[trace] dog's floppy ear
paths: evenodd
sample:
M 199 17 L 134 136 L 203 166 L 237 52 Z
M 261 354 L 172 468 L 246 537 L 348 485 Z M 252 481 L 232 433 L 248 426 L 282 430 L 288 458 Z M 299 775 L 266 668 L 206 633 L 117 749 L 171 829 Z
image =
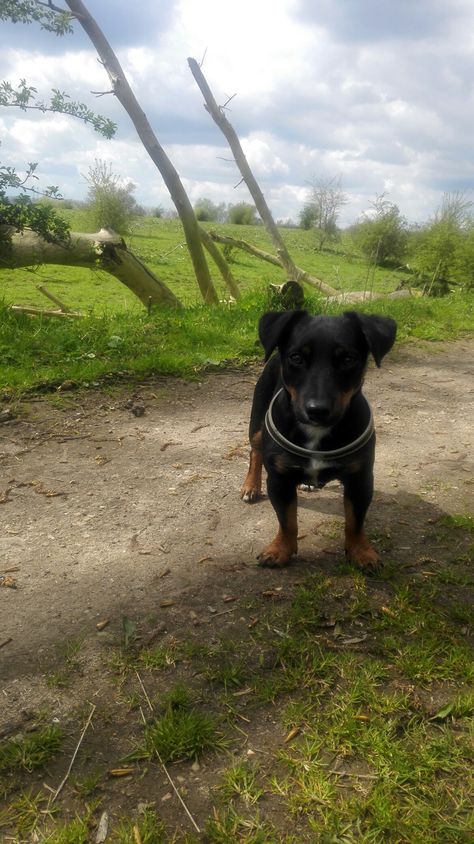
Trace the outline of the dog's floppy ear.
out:
M 392 347 L 395 340 L 397 327 L 395 322 L 392 318 L 375 315 L 368 315 L 353 311 L 344 312 L 344 316 L 357 323 L 359 328 L 364 336 L 369 349 L 373 356 L 377 367 L 380 367 L 381 361 L 384 356 Z
M 259 321 L 259 337 L 265 351 L 265 361 L 267 361 L 274 349 L 281 346 L 284 342 L 290 331 L 296 323 L 309 316 L 305 310 L 295 310 L 291 311 L 276 312 L 272 311 L 264 314 Z

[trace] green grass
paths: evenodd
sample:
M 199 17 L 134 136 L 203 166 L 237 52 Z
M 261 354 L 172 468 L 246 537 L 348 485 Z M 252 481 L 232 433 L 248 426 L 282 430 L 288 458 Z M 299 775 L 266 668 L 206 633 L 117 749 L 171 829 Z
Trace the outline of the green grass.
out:
M 164 310 L 149 316 L 142 312 L 91 316 L 72 322 L 14 314 L 5 306 L 0 306 L 0 389 L 18 391 L 71 381 L 81 385 L 90 385 L 105 377 L 115 378 L 125 375 L 139 377 L 157 373 L 165 375 L 192 377 L 203 370 L 228 364 L 241 365 L 251 360 L 261 359 L 262 353 L 257 338 L 258 319 L 268 306 L 265 291 L 260 289 L 250 294 L 238 305 L 188 308 L 179 314 Z M 392 315 L 399 323 L 398 344 L 413 340 L 439 340 L 454 339 L 473 327 L 473 297 L 453 296 L 442 299 L 381 300 L 364 306 L 361 310 Z M 317 300 L 313 299 L 307 304 L 311 312 L 320 311 Z M 328 312 L 337 313 L 345 309 L 341 306 L 332 306 Z
M 134 753 L 128 755 L 129 759 L 153 759 L 156 755 L 163 764 L 179 760 L 188 759 L 196 760 L 206 751 L 223 748 L 225 743 L 222 734 L 218 731 L 215 717 L 193 706 L 186 690 L 183 686 L 178 686 L 168 694 L 166 704 L 161 714 L 146 726 L 143 741 Z
M 0 270 L 0 388 L 18 390 L 66 381 L 89 384 L 107 376 L 114 377 L 123 372 L 139 377 L 154 373 L 190 377 L 208 367 L 224 365 L 229 362 L 240 364 L 262 356 L 256 335 L 259 316 L 271 306 L 267 283 L 284 281 L 283 273 L 279 269 L 243 253 L 237 253 L 232 267 L 244 295 L 237 305 L 202 306 L 179 222 L 139 218 L 129 239 L 131 247 L 171 288 L 186 305 L 182 313 L 161 309 L 149 316 L 131 292 L 104 272 L 46 265 L 35 272 Z M 360 306 L 360 310 L 392 315 L 399 323 L 398 341 L 454 339 L 464 332 L 474 331 L 473 294 L 454 294 L 445 298 L 380 300 Z M 284 229 L 283 234 L 297 263 L 340 290 L 359 290 L 367 287 L 367 267 L 362 258 L 352 255 L 351 244 L 343 241 L 338 251 L 315 252 L 311 233 L 296 229 Z M 72 307 L 80 308 L 85 315 L 83 320 L 63 320 L 14 314 L 8 309 L 11 303 L 50 307 L 36 288 L 40 282 Z M 255 245 L 270 249 L 264 227 L 221 226 L 222 231 L 251 240 Z M 403 276 L 399 270 L 377 268 L 373 278 L 373 288 L 380 292 L 389 292 L 397 287 Z M 312 312 L 339 313 L 348 307 L 321 301 L 310 288 L 306 288 L 308 309 Z M 85 211 L 64 211 L 76 231 L 90 231 L 90 222 Z M 226 293 L 216 278 L 219 295 L 225 299 Z
M 112 309 L 119 312 L 142 309 L 139 302 L 129 290 L 103 271 L 53 265 L 44 265 L 32 270 L 0 270 L 1 287 L 7 303 L 50 307 L 54 307 L 37 289 L 37 285 L 43 285 L 74 309 L 98 312 Z M 366 259 L 354 253 L 354 246 L 345 235 L 336 250 L 319 252 L 315 250 L 315 240 L 312 232 L 299 229 L 282 229 L 282 235 L 296 264 L 340 291 L 373 289 L 391 293 L 407 276 L 403 270 L 388 268 L 369 268 Z M 180 221 L 136 217 L 130 236 L 126 238 L 129 247 L 160 278 L 166 283 L 186 306 L 198 305 L 200 296 Z M 239 250 L 232 250 L 231 269 L 244 294 L 253 288 L 257 280 L 266 285 L 271 282 L 280 283 L 285 280 L 281 269 Z M 216 229 L 219 233 L 246 240 L 264 251 L 274 253 L 274 249 L 263 226 L 245 226 L 225 224 L 205 224 L 208 229 Z M 61 214 L 69 223 L 73 231 L 82 232 L 95 231 L 88 211 L 63 209 Z M 223 297 L 227 294 L 218 272 L 210 260 L 211 273 L 219 296 Z
M 13 771 L 18 769 L 30 772 L 44 767 L 45 765 L 60 748 L 62 743 L 62 733 L 59 727 L 53 726 L 44 728 L 23 737 L 5 740 L 0 743 L 0 777 L 6 776 Z
M 110 844 L 131 844 L 138 841 L 142 844 L 169 844 L 170 840 L 168 836 L 164 825 L 153 808 L 147 807 L 136 820 L 132 820 L 125 818 L 120 821 L 118 827 L 112 834 L 109 840 Z

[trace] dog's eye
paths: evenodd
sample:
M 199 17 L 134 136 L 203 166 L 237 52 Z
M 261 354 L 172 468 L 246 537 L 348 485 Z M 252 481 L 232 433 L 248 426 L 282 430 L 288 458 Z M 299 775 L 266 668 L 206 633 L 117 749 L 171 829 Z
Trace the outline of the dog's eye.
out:
M 337 363 L 340 367 L 348 369 L 356 365 L 358 361 L 357 355 L 350 353 L 342 353 L 337 356 Z
M 288 359 L 290 363 L 291 364 L 295 366 L 299 366 L 303 365 L 304 361 L 304 359 L 302 355 L 296 352 L 289 355 Z

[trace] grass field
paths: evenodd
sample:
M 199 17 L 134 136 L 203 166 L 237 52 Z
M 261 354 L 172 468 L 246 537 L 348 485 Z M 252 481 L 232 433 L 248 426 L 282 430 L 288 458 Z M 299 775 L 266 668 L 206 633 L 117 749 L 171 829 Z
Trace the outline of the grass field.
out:
M 30 271 L 1 271 L 2 295 L 8 303 L 44 305 L 48 302 L 35 288 L 43 282 L 54 293 L 64 298 L 68 305 L 89 312 L 140 310 L 141 305 L 129 291 L 106 273 L 75 268 L 49 266 Z M 339 290 L 361 290 L 372 287 L 382 292 L 391 292 L 407 275 L 401 270 L 377 268 L 374 273 L 363 257 L 354 254 L 352 243 L 342 240 L 337 251 L 315 252 L 313 232 L 297 229 L 283 229 L 283 235 L 296 264 Z M 131 235 L 127 239 L 128 245 L 173 291 L 187 305 L 199 304 L 201 300 L 179 221 L 145 218 L 136 218 Z M 286 280 L 280 269 L 242 252 L 234 251 L 232 269 L 244 293 L 256 285 Z M 222 233 L 247 240 L 259 248 L 274 252 L 265 230 L 262 226 L 246 226 L 207 224 Z M 69 222 L 73 231 L 88 232 L 95 230 L 87 212 L 65 210 L 61 213 Z M 212 266 L 213 279 L 222 297 L 226 295 L 218 273 Z
M 284 274 L 279 269 L 241 252 L 235 251 L 232 269 L 242 288 L 242 301 L 208 308 L 202 305 L 179 222 L 138 217 L 129 240 L 130 246 L 176 294 L 187 307 L 179 314 L 161 309 L 149 316 L 137 298 L 125 287 L 105 272 L 58 266 L 42 266 L 32 270 L 0 270 L 0 388 L 17 391 L 70 381 L 80 384 L 93 382 L 105 375 L 162 373 L 189 377 L 207 367 L 241 363 L 261 356 L 255 333 L 259 317 L 270 305 L 268 282 L 284 282 Z M 370 268 L 362 257 L 353 255 L 350 242 L 341 241 L 338 251 L 315 252 L 312 232 L 286 228 L 283 233 L 296 263 L 341 291 L 373 289 L 379 292 L 392 292 L 408 277 L 402 269 Z M 363 310 L 391 313 L 399 323 L 398 342 L 416 339 L 433 340 L 451 339 L 474 329 L 473 296 L 456 294 L 440 299 L 379 300 L 363 305 Z M 49 308 L 50 304 L 36 288 L 42 283 L 69 306 L 82 311 L 85 319 L 74 321 L 15 315 L 8 309 L 11 303 Z M 220 230 L 245 239 L 264 249 L 271 250 L 264 228 L 222 225 Z M 306 288 L 308 309 L 312 312 L 339 313 L 344 307 L 319 299 L 312 288 Z M 64 211 L 74 231 L 90 231 L 92 226 L 86 211 Z M 215 276 L 220 296 L 226 299 L 226 290 Z

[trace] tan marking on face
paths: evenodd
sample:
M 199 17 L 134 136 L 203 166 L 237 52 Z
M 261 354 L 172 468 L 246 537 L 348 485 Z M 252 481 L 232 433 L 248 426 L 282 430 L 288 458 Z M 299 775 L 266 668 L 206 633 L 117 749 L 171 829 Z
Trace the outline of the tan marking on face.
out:
M 338 404 L 340 409 L 342 413 L 345 413 L 353 397 L 356 393 L 358 389 L 351 389 L 345 392 L 341 393 L 338 399 Z

